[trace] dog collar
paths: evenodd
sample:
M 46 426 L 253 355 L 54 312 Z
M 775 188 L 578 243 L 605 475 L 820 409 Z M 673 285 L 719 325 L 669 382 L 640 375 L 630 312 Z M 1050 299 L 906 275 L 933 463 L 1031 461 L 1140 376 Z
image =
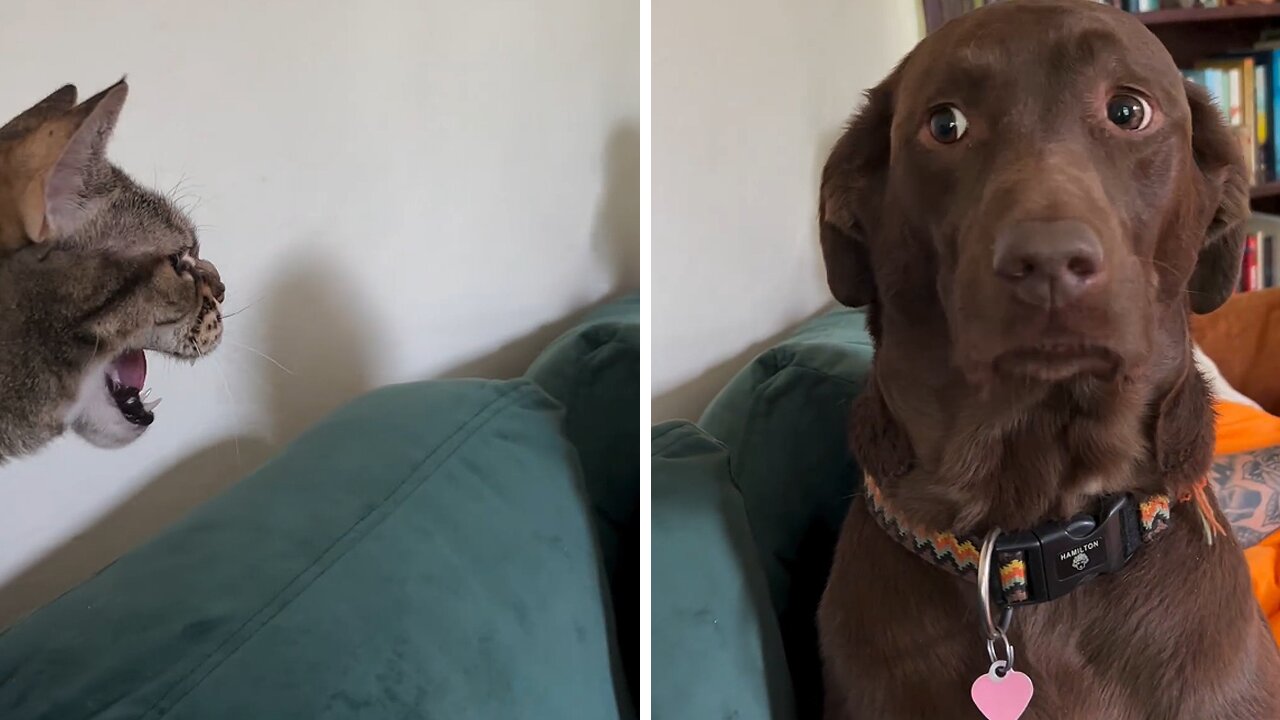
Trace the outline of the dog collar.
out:
M 1120 571 L 1140 546 L 1152 540 L 1169 526 L 1171 501 L 1169 495 L 1151 495 L 1139 498 L 1127 493 L 1100 498 L 1093 509 L 1063 521 L 1044 523 L 1030 530 L 1000 534 L 996 540 L 993 555 L 996 572 L 991 574 L 991 595 L 998 605 L 1009 607 L 1047 602 L 1059 598 L 1098 575 Z M 919 528 L 908 523 L 887 504 L 874 478 L 865 476 L 866 502 L 877 523 L 903 546 L 936 565 L 977 582 L 982 535 L 964 535 Z M 1214 528 L 1206 527 L 1208 542 L 1221 528 L 1214 519 Z M 1203 484 L 1196 491 L 1203 493 Z

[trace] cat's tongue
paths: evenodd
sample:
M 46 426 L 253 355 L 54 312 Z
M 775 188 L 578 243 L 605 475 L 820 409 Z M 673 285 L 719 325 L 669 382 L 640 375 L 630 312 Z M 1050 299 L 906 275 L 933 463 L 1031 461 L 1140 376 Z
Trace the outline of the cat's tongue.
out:
M 112 364 L 121 385 L 141 390 L 145 385 L 147 365 L 144 350 L 130 350 L 119 356 Z

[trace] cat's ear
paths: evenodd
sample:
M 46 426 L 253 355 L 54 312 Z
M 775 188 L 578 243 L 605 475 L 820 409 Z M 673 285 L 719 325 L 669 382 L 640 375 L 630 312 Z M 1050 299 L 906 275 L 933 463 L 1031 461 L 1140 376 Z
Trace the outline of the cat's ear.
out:
M 37 133 L 28 143 L 43 143 L 43 147 L 32 148 L 34 157 L 39 158 L 32 181 L 23 197 L 20 210 L 27 237 L 36 242 L 72 233 L 92 214 L 92 199 L 86 191 L 87 181 L 95 170 L 105 165 L 105 149 L 128 94 L 127 82 L 123 79 L 114 85 L 72 108 L 61 117 L 46 123 L 49 131 Z
M 43 124 L 61 117 L 71 110 L 75 105 L 77 96 L 76 86 L 68 84 L 60 88 L 33 106 L 17 116 L 0 128 L 0 142 L 9 141 L 26 136 Z

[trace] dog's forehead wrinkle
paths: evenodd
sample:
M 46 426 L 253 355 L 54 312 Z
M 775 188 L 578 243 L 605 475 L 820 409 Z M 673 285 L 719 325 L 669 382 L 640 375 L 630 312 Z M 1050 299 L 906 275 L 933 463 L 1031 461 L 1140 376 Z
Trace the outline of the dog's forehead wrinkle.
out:
M 1175 92 L 1181 78 L 1166 49 L 1134 19 L 1081 11 L 1074 7 L 1017 4 L 997 10 L 996 5 L 961 17 L 925 39 L 909 66 L 904 78 L 915 92 L 944 95 L 948 92 L 969 92 L 987 96 L 997 82 L 1007 85 L 1005 94 L 1050 99 L 1054 94 L 1078 95 L 1082 85 L 1102 80 L 1118 84 L 1153 85 L 1152 92 Z M 1006 72 L 1010 64 L 1035 68 L 1021 73 Z M 1035 27 L 1037 32 L 1026 32 L 1026 27 Z

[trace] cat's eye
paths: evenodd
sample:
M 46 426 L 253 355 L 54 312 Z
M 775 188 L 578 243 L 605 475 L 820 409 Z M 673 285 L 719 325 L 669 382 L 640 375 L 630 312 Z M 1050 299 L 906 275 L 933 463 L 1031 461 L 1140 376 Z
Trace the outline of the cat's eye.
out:
M 1140 131 L 1145 129 L 1150 125 L 1153 115 L 1150 105 L 1146 100 L 1128 93 L 1123 93 L 1113 96 L 1108 102 L 1106 108 L 1107 118 L 1113 124 L 1122 129 L 1132 131 Z
M 171 265 L 177 274 L 181 276 L 192 272 L 195 264 L 191 261 L 187 251 L 180 252 L 172 254 L 169 259 Z
M 947 144 L 954 143 L 965 135 L 968 127 L 968 121 L 964 114 L 956 106 L 948 104 L 935 108 L 930 115 L 928 127 L 932 137 L 940 143 Z

